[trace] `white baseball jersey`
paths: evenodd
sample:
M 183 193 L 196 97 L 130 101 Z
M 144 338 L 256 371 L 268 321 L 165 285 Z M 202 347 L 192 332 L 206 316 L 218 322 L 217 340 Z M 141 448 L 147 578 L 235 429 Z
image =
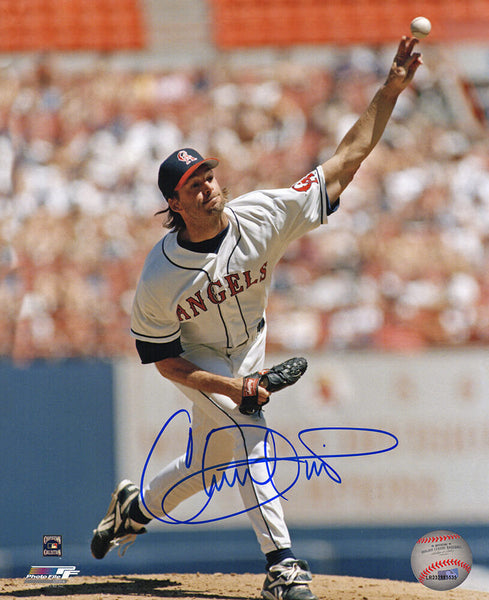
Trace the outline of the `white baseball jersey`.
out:
M 318 167 L 291 188 L 248 193 L 229 202 L 224 209 L 230 224 L 212 243 L 221 244 L 215 252 L 192 251 L 179 245 L 176 233 L 171 232 L 155 245 L 147 257 L 135 296 L 131 327 L 133 336 L 146 347 L 140 357 L 145 363 L 160 360 L 170 346 L 170 356 L 178 355 L 183 348 L 183 357 L 203 369 L 229 377 L 236 377 L 263 368 L 266 334 L 262 324 L 271 282 L 271 273 L 289 243 L 327 220 L 327 215 L 337 208 L 329 205 L 322 168 Z M 233 459 L 250 470 L 250 477 L 244 477 L 239 491 L 263 553 L 290 548 L 291 542 L 278 495 L 269 473 L 266 458 L 270 453 L 266 440 L 266 420 L 261 410 L 253 415 L 243 415 L 231 399 L 219 393 L 206 393 L 180 384 L 176 384 L 193 404 L 192 415 L 193 444 L 191 466 L 185 454 L 162 469 L 143 489 L 145 515 L 162 519 L 184 500 L 202 490 L 204 485 L 202 476 L 190 476 L 205 465 L 224 465 Z M 223 430 L 227 433 L 210 451 L 206 441 L 210 431 Z M 147 345 L 159 350 L 145 355 Z M 219 481 L 223 475 L 220 467 L 215 475 Z
M 176 232 L 171 232 L 155 245 L 147 257 L 135 295 L 131 324 L 132 335 L 141 342 L 170 343 L 180 339 L 183 349 L 188 345 L 202 344 L 220 349 L 232 349 L 248 341 L 264 316 L 271 282 L 271 273 L 290 242 L 327 221 L 327 215 L 337 208 L 329 205 L 322 168 L 318 167 L 291 188 L 250 192 L 230 201 L 224 209 L 230 224 L 218 252 L 205 254 L 189 251 L 178 244 Z

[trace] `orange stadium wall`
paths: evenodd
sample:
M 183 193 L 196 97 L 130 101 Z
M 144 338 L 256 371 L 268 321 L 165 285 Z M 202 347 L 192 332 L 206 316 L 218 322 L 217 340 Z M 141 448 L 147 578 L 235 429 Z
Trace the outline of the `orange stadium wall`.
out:
M 105 51 L 143 48 L 145 40 L 142 8 L 138 0 L 0 0 L 0 52 L 12 52 L 54 50 L 64 51 L 77 50 L 94 50 Z
M 408 3 L 397 0 L 303 0 L 299 2 L 288 0 L 208 0 L 210 39 L 219 50 L 263 46 L 283 47 L 308 44 L 369 44 L 376 45 L 393 42 L 401 35 L 409 32 L 409 22 L 416 16 L 425 15 L 434 23 L 429 42 L 446 42 L 466 40 L 486 42 L 489 25 L 489 0 L 419 0 Z M 145 49 L 149 44 L 149 31 L 155 28 L 155 23 L 145 23 L 144 13 L 149 8 L 143 0 L 0 0 L 0 52 L 16 52 L 54 50 L 62 51 L 83 50 L 109 51 Z M 161 12 L 162 25 L 158 29 L 156 39 L 169 36 L 164 26 L 168 16 L 165 11 L 166 1 L 156 8 Z M 182 23 L 187 16 L 182 13 Z
M 286 46 L 298 44 L 384 44 L 397 40 L 402 34 L 409 34 L 409 24 L 414 17 L 422 15 L 428 17 L 434 25 L 429 40 L 433 42 L 445 42 L 468 40 L 486 42 L 489 28 L 489 0 L 429 0 L 406 2 L 399 0 L 303 0 L 299 2 L 288 0 L 211 0 L 214 41 L 220 49 L 260 46 Z

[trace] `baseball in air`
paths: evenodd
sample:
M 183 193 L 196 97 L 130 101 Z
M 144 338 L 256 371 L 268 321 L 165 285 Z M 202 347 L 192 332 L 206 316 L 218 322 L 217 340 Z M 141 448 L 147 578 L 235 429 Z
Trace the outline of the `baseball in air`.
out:
M 430 33 L 431 29 L 431 24 L 429 20 L 425 17 L 419 16 L 412 20 L 410 27 L 412 35 L 418 39 L 424 38 Z
M 449 530 L 437 530 L 426 534 L 416 542 L 411 554 L 411 566 L 416 579 L 425 586 L 431 589 L 441 591 L 450 590 L 461 584 L 470 573 L 472 565 L 472 554 L 467 542 L 459 535 Z

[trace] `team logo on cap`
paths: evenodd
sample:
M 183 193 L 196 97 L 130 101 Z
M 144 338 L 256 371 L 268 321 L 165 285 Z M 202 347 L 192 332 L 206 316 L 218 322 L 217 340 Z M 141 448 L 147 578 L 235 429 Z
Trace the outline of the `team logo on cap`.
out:
M 183 150 L 178 153 L 177 157 L 180 161 L 184 162 L 188 165 L 197 160 L 199 160 L 197 158 L 187 153 L 187 151 Z

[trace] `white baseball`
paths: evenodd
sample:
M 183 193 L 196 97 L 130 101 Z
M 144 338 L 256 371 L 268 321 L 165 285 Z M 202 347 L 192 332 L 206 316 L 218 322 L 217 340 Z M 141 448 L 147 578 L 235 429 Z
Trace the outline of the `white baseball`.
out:
M 431 24 L 429 20 L 425 17 L 419 16 L 412 20 L 410 27 L 412 35 L 418 39 L 424 38 L 430 33 L 431 29 Z
M 418 540 L 413 548 L 411 556 L 411 566 L 416 579 L 428 588 L 441 591 L 453 589 L 459 585 L 467 578 L 472 566 L 472 554 L 468 545 L 461 536 L 451 531 L 443 530 L 437 530 L 428 533 Z

